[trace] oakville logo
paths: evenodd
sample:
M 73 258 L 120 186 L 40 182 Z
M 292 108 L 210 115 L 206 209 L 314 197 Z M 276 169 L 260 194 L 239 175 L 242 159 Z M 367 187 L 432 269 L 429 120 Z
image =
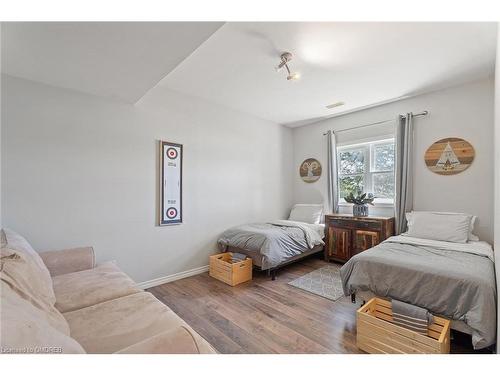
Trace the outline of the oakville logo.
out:
M 436 167 L 442 168 L 444 170 L 450 170 L 454 169 L 457 165 L 460 165 L 460 162 L 452 148 L 450 144 L 450 142 L 448 142 L 445 148 L 442 153 L 440 158 L 436 164 Z

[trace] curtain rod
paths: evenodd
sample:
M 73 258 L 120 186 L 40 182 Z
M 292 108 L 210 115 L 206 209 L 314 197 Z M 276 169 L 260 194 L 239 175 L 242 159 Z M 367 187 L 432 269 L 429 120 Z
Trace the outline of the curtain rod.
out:
M 385 120 L 367 124 L 361 125 L 346 129 L 342 129 L 337 131 L 333 131 L 334 133 L 338 133 L 351 130 L 370 126 L 382 124 L 390 122 L 395 121 L 395 119 L 387 119 L 389 120 Z M 417 113 L 412 116 L 417 117 L 425 116 L 429 114 L 429 111 L 426 110 L 419 113 Z M 323 133 L 323 135 L 327 135 L 329 133 Z

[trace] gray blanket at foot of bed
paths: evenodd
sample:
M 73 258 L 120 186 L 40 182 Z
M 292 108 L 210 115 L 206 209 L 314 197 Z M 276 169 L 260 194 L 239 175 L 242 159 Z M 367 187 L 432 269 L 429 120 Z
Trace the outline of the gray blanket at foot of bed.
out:
M 441 315 L 456 320 L 462 320 L 473 329 L 472 340 L 475 350 L 486 347 L 495 343 L 496 329 L 496 291 L 494 271 L 494 263 L 488 257 L 466 252 L 440 249 L 435 247 L 393 242 L 383 242 L 377 246 L 353 257 L 341 268 L 341 277 L 345 296 L 360 291 L 370 291 L 379 296 L 392 298 L 428 309 L 431 313 Z

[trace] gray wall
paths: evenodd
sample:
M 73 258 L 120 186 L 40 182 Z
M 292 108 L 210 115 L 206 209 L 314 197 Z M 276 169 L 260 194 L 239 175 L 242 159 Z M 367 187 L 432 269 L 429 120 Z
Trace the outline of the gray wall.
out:
M 4 76 L 2 84 L 2 114 L 3 126 L 2 149 L 2 202 L 3 224 L 23 234 L 38 251 L 84 245 L 94 245 L 99 261 L 115 259 L 138 283 L 207 265 L 209 255 L 215 251 L 216 238 L 224 229 L 241 223 L 287 217 L 291 203 L 292 159 L 291 129 L 157 87 L 135 107 L 71 91 Z M 170 227 L 156 227 L 157 143 L 159 139 L 182 143 L 184 147 L 183 204 L 184 224 Z
M 496 65 L 495 86 L 495 134 L 494 138 L 495 150 L 495 157 L 494 161 L 495 169 L 495 197 L 494 236 L 495 257 L 497 285 L 497 292 L 500 291 L 500 27 L 498 28 L 497 45 Z M 497 308 L 497 341 L 500 337 L 500 304 Z M 497 352 L 500 353 L 500 345 L 497 343 Z M 497 303 L 499 303 L 498 296 L 497 298 Z
M 483 240 L 493 242 L 493 186 L 494 182 L 492 157 L 493 153 L 493 103 L 494 83 L 492 78 L 423 95 L 338 117 L 329 119 L 293 130 L 294 164 L 294 202 L 319 203 L 326 201 L 326 170 L 318 182 L 310 184 L 302 182 L 298 174 L 298 167 L 304 159 L 311 157 L 317 158 L 326 168 L 326 144 L 322 134 L 328 129 L 346 129 L 354 126 L 392 118 L 407 112 L 431 111 L 428 117 L 416 119 L 415 132 L 414 209 L 421 210 L 467 212 L 478 216 L 476 231 Z M 423 156 L 426 150 L 433 142 L 443 138 L 454 136 L 464 138 L 474 146 L 476 154 L 473 164 L 465 171 L 457 175 L 449 176 L 440 176 L 429 171 L 424 162 Z M 392 215 L 393 211 L 392 207 L 382 207 L 371 209 L 372 214 Z M 367 138 L 369 132 L 377 133 L 377 127 L 364 128 L 360 135 Z M 352 208 L 344 206 L 343 210 L 349 212 Z M 382 133 L 388 132 L 385 125 Z
M 0 106 L 0 227 L 3 227 L 2 214 L 2 198 L 1 200 L 2 192 L 2 122 L 3 116 L 1 116 L 1 114 L 2 110 Z M 0 88 L 2 84 L 2 79 L 3 77 L 0 73 Z M 0 103 L 2 103 L 2 99 L 1 90 L 0 91 Z M 1 31 L 1 26 L 0 29 Z M 0 54 L 1 56 L 1 51 Z

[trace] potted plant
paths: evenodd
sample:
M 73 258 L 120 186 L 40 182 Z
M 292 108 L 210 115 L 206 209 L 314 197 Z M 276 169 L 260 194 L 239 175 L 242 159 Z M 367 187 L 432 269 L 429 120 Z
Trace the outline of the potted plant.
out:
M 344 198 L 346 202 L 353 204 L 353 216 L 368 216 L 368 204 L 372 205 L 375 198 L 372 193 L 363 193 L 359 192 L 355 195 L 351 192 Z

